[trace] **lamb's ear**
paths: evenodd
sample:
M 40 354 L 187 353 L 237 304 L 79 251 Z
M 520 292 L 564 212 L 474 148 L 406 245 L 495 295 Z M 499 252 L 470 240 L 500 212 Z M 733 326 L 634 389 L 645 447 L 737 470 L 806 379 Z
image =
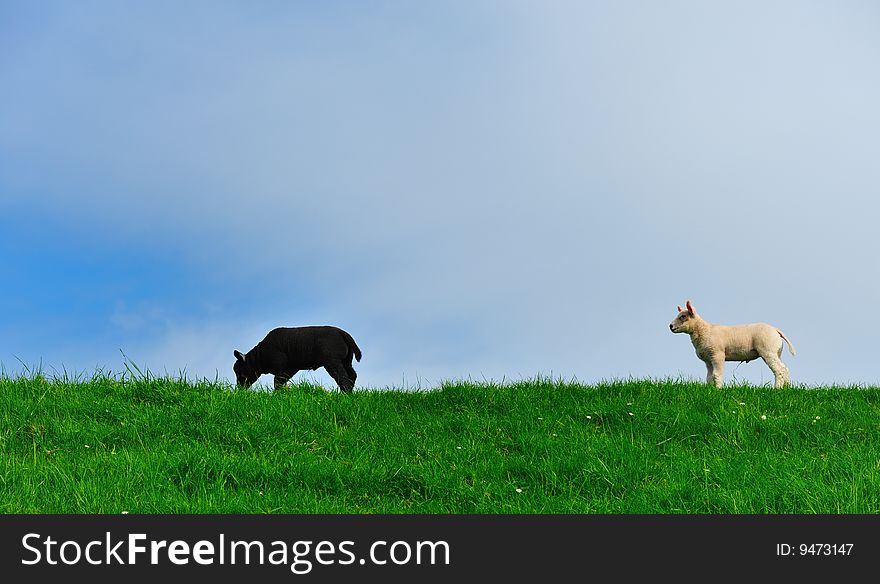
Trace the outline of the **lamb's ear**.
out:
M 686 303 L 686 307 L 688 311 L 691 315 L 696 316 L 696 312 L 692 305 L 689 299 Z
M 678 311 L 680 314 L 683 310 L 681 306 L 679 306 L 681 305 L 677 306 Z
M 245 361 L 245 357 L 240 351 L 236 350 L 234 350 L 234 355 L 236 359 L 244 362 Z

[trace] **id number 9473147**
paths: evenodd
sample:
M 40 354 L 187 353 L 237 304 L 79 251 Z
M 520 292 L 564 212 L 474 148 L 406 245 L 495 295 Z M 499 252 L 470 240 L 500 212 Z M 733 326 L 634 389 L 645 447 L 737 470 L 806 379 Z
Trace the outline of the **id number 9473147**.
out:
M 776 547 L 776 556 L 850 556 L 853 550 L 854 544 L 850 543 L 835 544 L 831 543 L 812 543 L 790 544 L 779 543 Z

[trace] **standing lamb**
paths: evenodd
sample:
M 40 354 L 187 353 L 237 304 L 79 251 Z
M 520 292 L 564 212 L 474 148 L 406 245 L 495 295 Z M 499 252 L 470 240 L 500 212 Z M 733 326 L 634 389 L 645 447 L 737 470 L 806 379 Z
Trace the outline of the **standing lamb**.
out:
M 791 355 L 797 354 L 794 347 L 782 331 L 769 324 L 761 323 L 727 326 L 709 323 L 704 320 L 697 314 L 690 301 L 686 301 L 686 310 L 678 306 L 679 314 L 668 327 L 674 333 L 689 333 L 697 355 L 707 366 L 707 382 L 721 388 L 725 361 L 735 361 L 748 362 L 760 356 L 774 373 L 776 388 L 790 384 L 790 372 L 780 358 L 783 350 L 783 340 L 788 344 Z
M 351 392 L 357 376 L 352 366 L 352 356 L 361 361 L 361 351 L 349 333 L 341 329 L 330 326 L 307 326 L 309 327 L 277 328 L 269 332 L 264 339 L 246 354 L 234 350 L 235 362 L 233 368 L 238 385 L 248 388 L 264 373 L 273 374 L 275 390 L 284 384 L 300 370 L 313 370 L 323 367 L 343 391 Z

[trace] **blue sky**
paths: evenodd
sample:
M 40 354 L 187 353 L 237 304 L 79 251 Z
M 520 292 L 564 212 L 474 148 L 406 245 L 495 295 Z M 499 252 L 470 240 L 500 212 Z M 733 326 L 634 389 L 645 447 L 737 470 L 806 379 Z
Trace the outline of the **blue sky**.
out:
M 331 323 L 350 331 L 364 351 L 358 383 L 367 387 L 435 385 L 444 379 L 517 379 L 542 374 L 591 381 L 620 377 L 705 376 L 687 338 L 667 331 L 677 305 L 690 298 L 707 320 L 729 324 L 767 320 L 783 329 L 799 351 L 785 358 L 797 383 L 880 383 L 875 351 L 880 319 L 875 230 L 878 213 L 880 110 L 880 9 L 872 2 L 282 2 L 6 2 L 0 4 L 0 255 L 4 284 L 0 289 L 0 361 L 8 373 L 39 364 L 47 371 L 120 371 L 125 356 L 154 372 L 232 379 L 232 349 L 248 350 L 272 327 Z M 769 383 L 769 369 L 757 362 L 728 366 L 727 377 Z M 305 376 L 330 385 L 329 376 L 320 371 Z

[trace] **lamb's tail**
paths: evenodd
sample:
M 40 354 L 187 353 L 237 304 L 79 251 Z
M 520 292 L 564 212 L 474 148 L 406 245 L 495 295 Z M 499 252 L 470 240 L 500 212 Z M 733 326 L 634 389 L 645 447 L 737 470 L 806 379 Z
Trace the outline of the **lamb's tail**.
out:
M 341 331 L 346 344 L 353 353 L 358 363 L 361 359 L 362 355 L 361 351 L 350 334 L 345 331 Z
M 794 347 L 791 342 L 781 330 L 777 329 L 776 329 L 781 338 L 788 344 L 789 350 L 792 356 L 796 355 L 796 351 Z

